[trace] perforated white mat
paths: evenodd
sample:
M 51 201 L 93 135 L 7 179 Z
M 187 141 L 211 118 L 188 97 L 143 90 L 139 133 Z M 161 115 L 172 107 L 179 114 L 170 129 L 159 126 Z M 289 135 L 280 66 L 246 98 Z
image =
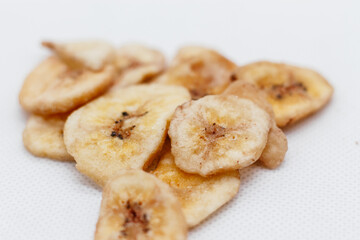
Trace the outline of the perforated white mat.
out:
M 64 163 L 33 157 L 23 148 L 21 135 L 27 117 L 18 104 L 17 96 L 24 78 L 48 53 L 39 46 L 41 39 L 66 40 L 90 38 L 101 38 L 116 44 L 135 41 L 155 46 L 171 57 L 179 46 L 192 43 L 203 44 L 217 49 L 239 64 L 260 60 L 284 61 L 313 68 L 322 73 L 334 86 L 335 94 L 330 104 L 319 113 L 286 130 L 289 143 L 289 149 L 284 164 L 276 170 L 272 171 L 256 167 L 242 171 L 242 184 L 238 196 L 201 225 L 190 232 L 189 239 L 302 239 L 350 240 L 360 239 L 360 34 L 359 1 L 340 1 L 337 5 L 326 1 L 220 1 L 216 4 L 206 1 L 184 3 L 165 1 L 157 1 L 150 3 L 139 3 L 115 1 L 61 1 L 57 2 L 43 1 L 1 1 L 0 6 L 0 104 L 1 108 L 0 127 L 0 240 L 93 239 L 101 198 L 101 189 L 75 170 L 73 163 Z

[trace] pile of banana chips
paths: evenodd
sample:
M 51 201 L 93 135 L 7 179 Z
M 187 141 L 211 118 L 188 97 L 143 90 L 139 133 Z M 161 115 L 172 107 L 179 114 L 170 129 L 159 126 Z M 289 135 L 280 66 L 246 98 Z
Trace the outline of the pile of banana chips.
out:
M 295 123 L 324 107 L 333 94 L 333 88 L 321 75 L 312 70 L 280 63 L 260 62 L 239 66 L 214 50 L 197 46 L 182 47 L 171 62 L 167 64 L 162 52 L 141 45 L 131 44 L 116 48 L 104 41 L 85 41 L 68 43 L 45 42 L 41 44 L 50 50 L 51 55 L 38 65 L 26 78 L 19 95 L 20 104 L 30 115 L 23 133 L 23 142 L 28 151 L 34 155 L 64 161 L 75 161 L 78 170 L 103 187 L 103 198 L 95 234 L 95 240 L 126 239 L 186 239 L 188 229 L 197 225 L 236 195 L 240 186 L 240 170 L 256 163 L 270 169 L 278 167 L 283 161 L 288 148 L 287 140 L 282 128 Z

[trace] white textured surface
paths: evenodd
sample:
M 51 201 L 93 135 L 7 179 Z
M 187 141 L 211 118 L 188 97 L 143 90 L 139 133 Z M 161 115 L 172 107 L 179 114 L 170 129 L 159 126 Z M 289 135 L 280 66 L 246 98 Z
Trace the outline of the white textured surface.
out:
M 288 62 L 311 67 L 324 74 L 335 87 L 335 94 L 329 106 L 314 116 L 286 130 L 289 142 L 289 150 L 284 163 L 278 170 L 270 171 L 256 167 L 243 172 L 239 196 L 190 233 L 190 239 L 330 239 L 354 240 L 360 238 L 360 34 L 359 1 L 313 1 L 278 0 L 274 1 L 243 1 L 214 4 L 209 1 L 189 2 L 185 4 L 156 1 L 148 4 L 125 2 L 60 1 L 56 3 L 49 1 L 0 1 L 0 70 L 1 77 L 0 98 L 1 104 L 0 133 L 0 239 L 37 239 L 92 239 L 101 198 L 101 190 L 74 169 L 74 164 L 36 158 L 27 153 L 22 145 L 21 135 L 27 115 L 18 106 L 17 96 L 24 77 L 48 52 L 39 48 L 39 42 L 44 39 L 67 40 L 93 37 L 106 39 L 118 44 L 133 40 L 156 46 L 170 55 L 184 43 L 197 43 L 215 47 L 240 64 L 262 59 Z

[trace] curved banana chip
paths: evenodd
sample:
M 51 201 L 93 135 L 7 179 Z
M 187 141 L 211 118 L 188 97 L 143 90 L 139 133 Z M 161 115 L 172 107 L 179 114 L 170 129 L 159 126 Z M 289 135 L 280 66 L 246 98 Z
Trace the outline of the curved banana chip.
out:
M 125 88 L 120 88 L 115 91 L 110 92 L 73 112 L 67 119 L 64 130 L 64 138 L 66 147 L 69 153 L 75 158 L 77 169 L 94 180 L 98 184 L 102 185 L 120 170 L 130 168 L 139 169 L 146 168 L 151 162 L 156 154 L 161 148 L 164 142 L 169 122 L 177 106 L 191 99 L 190 95 L 186 89 L 178 86 L 169 86 L 152 84 L 150 85 L 138 85 Z
M 187 235 L 187 226 L 178 200 L 171 191 L 170 187 L 152 175 L 140 170 L 123 170 L 105 186 L 103 193 L 100 214 L 96 227 L 95 240 L 133 239 L 162 240 L 185 240 Z
M 64 115 L 46 116 L 31 115 L 27 122 L 25 129 L 23 133 L 23 141 L 24 145 L 29 152 L 36 156 L 40 157 L 44 157 L 57 160 L 64 161 L 73 161 L 73 158 L 66 150 L 63 137 L 63 129 L 67 116 L 65 113 Z
M 71 69 L 62 61 L 58 57 L 52 56 L 45 60 L 31 72 L 25 80 L 19 95 L 20 103 L 25 110 L 36 114 L 45 115 L 63 113 L 68 112 L 82 105 L 105 92 L 112 84 L 115 72 L 113 66 L 106 66 L 102 71 L 94 72 L 83 69 Z
M 253 102 L 267 112 L 271 118 L 274 118 L 275 116 L 271 105 L 266 99 L 267 96 L 266 93 L 258 88 L 253 84 L 249 82 L 243 81 L 238 80 L 230 84 L 227 89 L 223 92 L 223 94 L 228 95 L 234 95 L 240 97 L 238 98 L 243 98 L 251 100 Z
M 287 139 L 285 134 L 284 133 L 281 129 L 277 127 L 275 121 L 273 121 L 273 125 L 270 129 L 268 137 L 268 141 L 259 159 L 259 160 L 264 166 L 268 168 L 273 169 L 277 168 L 283 161 L 285 157 L 285 155 L 288 149 Z
M 172 187 L 181 204 L 186 220 L 188 226 L 193 227 L 197 225 L 230 200 L 237 194 L 240 184 L 240 175 L 238 170 L 234 170 L 226 173 L 210 176 L 205 178 L 195 174 L 189 174 L 181 170 L 175 165 L 173 156 L 170 150 L 170 142 L 167 142 L 164 147 L 164 150 L 159 162 L 155 170 L 151 171 L 151 173 Z
M 219 53 L 211 49 L 199 46 L 186 46 L 181 48 L 180 48 L 174 58 L 171 62 L 171 66 L 174 66 L 180 64 L 189 60 L 203 55 L 207 55 L 218 56 L 222 57 Z
M 117 50 L 115 61 L 115 65 L 119 74 L 117 78 L 115 87 L 124 87 L 140 83 L 145 82 L 159 74 L 165 70 L 166 65 L 165 58 L 162 53 L 158 51 L 141 45 L 135 44 L 130 44 L 122 47 Z
M 207 96 L 195 101 L 188 102 L 178 107 L 171 121 L 168 133 L 171 139 L 171 151 L 175 158 L 175 162 L 178 167 L 184 171 L 190 173 L 195 173 L 205 176 L 212 174 L 246 167 L 258 160 L 266 144 L 269 131 L 271 124 L 271 118 L 265 111 L 249 100 L 240 98 L 232 95 L 215 95 L 213 96 Z
M 284 127 L 294 123 L 321 109 L 330 99 L 333 93 L 333 88 L 321 75 L 309 69 L 282 64 L 267 62 L 258 62 L 241 67 L 237 70 L 236 75 L 237 79 L 251 82 L 255 84 L 261 89 L 265 90 L 267 94 L 267 98 L 274 110 L 276 122 L 279 127 Z
M 82 42 L 61 43 L 49 42 L 42 42 L 43 46 L 51 50 L 69 66 L 74 69 L 81 69 L 86 68 L 94 71 L 98 71 L 102 69 L 107 65 L 113 63 L 115 52 L 114 48 L 109 44 L 105 42 L 101 41 L 86 41 Z
M 252 101 L 267 112 L 272 119 L 272 124 L 269 133 L 268 137 L 268 141 L 259 159 L 267 168 L 273 169 L 279 166 L 284 159 L 286 153 L 288 148 L 287 139 L 285 135 L 281 129 L 277 127 L 274 117 L 274 113 L 271 105 L 266 99 L 266 93 L 258 88 L 253 84 L 248 82 L 239 80 L 229 85 L 229 87 L 225 90 L 223 94 L 229 94 L 239 96 L 237 97 L 248 99 Z
M 233 72 L 236 68 L 235 64 L 215 51 L 203 48 L 193 47 L 188 47 L 180 50 L 171 67 L 162 75 L 155 82 L 166 84 L 184 86 L 189 90 L 192 96 L 192 99 L 198 99 L 204 96 L 214 94 L 218 94 L 224 91 L 224 90 L 233 80 Z

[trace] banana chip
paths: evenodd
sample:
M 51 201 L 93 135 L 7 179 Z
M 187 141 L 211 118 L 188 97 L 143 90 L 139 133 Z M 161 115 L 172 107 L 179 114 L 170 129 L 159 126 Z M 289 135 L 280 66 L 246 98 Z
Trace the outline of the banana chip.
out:
M 271 124 L 271 118 L 265 111 L 249 100 L 240 98 L 232 95 L 215 95 L 213 96 L 207 96 L 195 101 L 191 101 L 180 106 L 176 110 L 170 124 L 169 133 L 171 140 L 171 151 L 175 158 L 175 162 L 178 167 L 184 171 L 190 173 L 196 173 L 205 176 L 216 173 L 243 168 L 252 164 L 259 158 L 266 144 L 269 131 Z
M 120 170 L 130 168 L 139 169 L 146 168 L 152 161 L 155 155 L 161 148 L 164 142 L 169 122 L 177 106 L 191 99 L 190 95 L 186 89 L 178 86 L 169 86 L 153 84 L 151 85 L 140 85 L 117 89 L 99 98 L 80 108 L 71 114 L 66 122 L 64 132 L 65 144 L 69 153 L 75 158 L 77 169 L 94 180 L 98 184 L 102 185 Z
M 273 123 L 270 129 L 268 137 L 268 141 L 259 159 L 259 160 L 264 166 L 268 168 L 273 169 L 277 168 L 283 161 L 285 157 L 285 155 L 288 149 L 287 139 L 285 134 L 284 133 L 281 129 L 277 127 L 275 121 L 273 121 Z
M 164 147 L 164 150 L 159 162 L 155 170 L 150 172 L 154 175 L 171 186 L 180 201 L 188 226 L 193 227 L 197 225 L 209 216 L 219 208 L 234 197 L 238 192 L 240 184 L 240 176 L 239 171 L 236 170 L 221 174 L 210 176 L 205 178 L 195 174 L 189 174 L 181 170 L 175 165 L 173 156 L 170 151 L 170 142 L 167 142 Z
M 115 73 L 113 66 L 106 66 L 103 70 L 96 72 L 84 69 L 72 69 L 57 57 L 53 56 L 45 60 L 31 72 L 25 80 L 19 95 L 20 103 L 25 110 L 36 114 L 45 115 L 63 113 L 68 112 L 82 105 L 105 92 L 110 87 L 113 82 L 113 78 Z
M 239 97 L 248 99 L 252 101 L 267 112 L 272 119 L 272 124 L 269 133 L 268 137 L 268 141 L 260 158 L 259 161 L 263 163 L 267 167 L 273 169 L 279 166 L 284 159 L 286 153 L 288 148 L 286 135 L 277 126 L 274 117 L 274 113 L 271 105 L 266 99 L 266 93 L 258 88 L 253 84 L 248 82 L 239 80 L 229 85 L 229 87 L 225 90 L 223 94 L 228 94 L 235 95 Z
M 73 158 L 66 150 L 63 137 L 63 129 L 67 116 L 65 113 L 64 115 L 48 116 L 49 117 L 35 115 L 31 115 L 27 122 L 26 127 L 23 133 L 23 142 L 28 151 L 34 155 L 40 157 L 44 157 L 62 161 L 73 161 Z
M 333 88 L 321 75 L 309 69 L 301 68 L 284 64 L 280 64 L 268 62 L 259 62 L 247 65 L 238 69 L 236 75 L 237 79 L 251 82 L 255 84 L 266 92 L 267 98 L 274 110 L 276 122 L 279 127 L 284 127 L 294 123 L 321 109 L 330 99 L 333 93 Z
M 118 71 L 119 75 L 117 78 L 115 87 L 124 87 L 140 83 L 145 82 L 159 74 L 164 71 L 166 66 L 165 59 L 161 52 L 141 45 L 134 44 L 130 44 L 122 47 L 118 49 L 115 60 L 115 65 Z
M 171 63 L 171 66 L 175 66 L 182 63 L 194 58 L 201 56 L 207 55 L 218 56 L 222 56 L 217 52 L 215 51 L 204 47 L 198 46 L 186 46 L 181 48 L 180 48 Z
M 214 94 L 218 94 L 224 91 L 224 90 L 233 80 L 232 72 L 236 70 L 236 65 L 215 51 L 203 48 L 193 47 L 187 47 L 180 50 L 173 63 L 167 71 L 156 80 L 156 82 L 165 84 L 185 86 L 189 90 L 192 96 L 192 99 L 198 99 L 204 96 Z
M 43 42 L 42 45 L 53 51 L 60 58 L 69 66 L 74 69 L 89 69 L 94 71 L 98 71 L 102 69 L 107 65 L 113 63 L 115 54 L 114 55 L 115 50 L 111 45 L 105 42 L 101 41 L 84 41 L 82 42 L 61 43 L 49 42 Z
M 99 219 L 97 223 L 95 235 L 95 240 L 135 239 L 162 240 L 182 240 L 186 239 L 187 233 L 187 226 L 179 202 L 172 192 L 169 186 L 150 174 L 144 172 L 140 170 L 123 170 L 104 187 Z

